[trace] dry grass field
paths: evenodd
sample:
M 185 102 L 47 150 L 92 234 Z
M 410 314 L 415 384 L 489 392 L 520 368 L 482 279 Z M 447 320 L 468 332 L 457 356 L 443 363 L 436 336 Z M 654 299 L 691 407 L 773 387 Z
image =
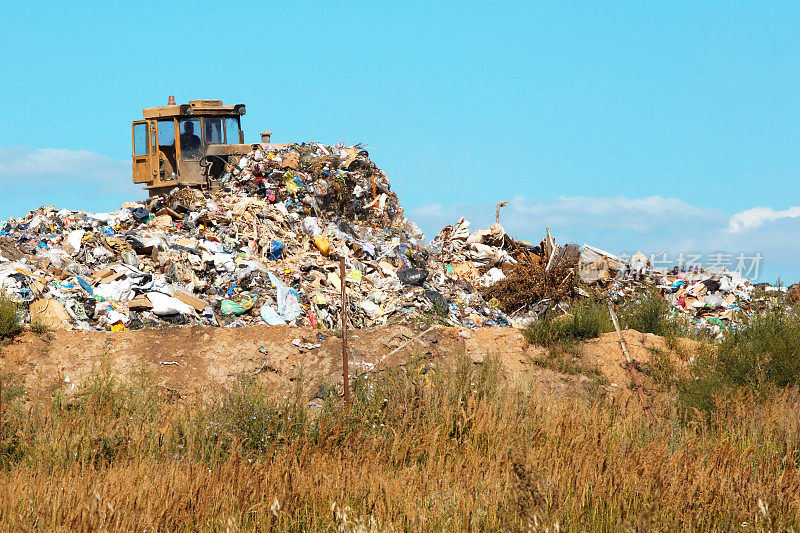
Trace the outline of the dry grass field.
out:
M 636 404 L 621 405 L 601 396 L 595 399 L 542 398 L 524 384 L 502 382 L 498 363 L 489 359 L 478 365 L 461 356 L 453 368 L 425 373 L 412 369 L 356 380 L 352 409 L 347 414 L 334 389 L 317 408 L 301 396 L 275 397 L 264 386 L 242 377 L 230 391 L 204 403 L 175 409 L 159 392 L 146 368 L 119 378 L 100 366 L 81 394 L 33 400 L 25 396 L 9 375 L 4 381 L 4 416 L 0 486 L 0 528 L 8 530 L 273 530 L 281 531 L 446 530 L 544 530 L 693 529 L 712 530 L 797 528 L 800 514 L 798 455 L 800 398 L 796 391 L 777 392 L 766 401 L 744 392 L 720 400 L 712 416 L 679 414 L 666 391 L 649 424 Z
M 80 375 L 80 386 L 68 386 L 57 370 L 75 359 L 57 352 L 75 334 L 39 332 L 42 342 L 9 330 L 3 355 L 0 443 L 0 529 L 24 531 L 269 531 L 502 530 L 506 531 L 735 530 L 797 530 L 800 526 L 800 391 L 800 319 L 794 313 L 768 312 L 716 343 L 679 338 L 653 300 L 640 310 L 628 310 L 623 320 L 649 333 L 625 332 L 652 408 L 652 417 L 645 416 L 619 359 L 619 351 L 600 307 L 576 308 L 574 318 L 541 324 L 527 333 L 529 348 L 508 336 L 491 344 L 505 355 L 476 357 L 476 338 L 461 351 L 446 331 L 401 361 L 354 377 L 351 408 L 344 407 L 334 372 L 322 365 L 317 373 L 290 372 L 288 351 L 278 359 L 280 381 L 252 373 L 250 359 L 226 387 L 198 385 L 187 399 L 168 387 L 173 365 L 165 369 L 145 353 L 138 365 L 126 353 L 109 349 L 93 355 L 95 366 Z M 85 337 L 87 343 L 107 345 L 112 337 Z M 377 332 L 361 331 L 361 343 Z M 140 336 L 150 346 L 152 333 Z M 252 352 L 246 342 L 242 357 Z

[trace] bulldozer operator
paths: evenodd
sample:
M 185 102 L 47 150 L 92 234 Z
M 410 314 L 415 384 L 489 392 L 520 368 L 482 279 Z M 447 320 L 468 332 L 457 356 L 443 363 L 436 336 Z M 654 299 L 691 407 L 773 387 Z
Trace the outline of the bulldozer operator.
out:
M 201 147 L 201 138 L 194 133 L 194 125 L 193 121 L 188 120 L 183 122 L 183 131 L 180 135 L 180 144 L 183 157 L 188 158 L 193 158 L 197 156 Z

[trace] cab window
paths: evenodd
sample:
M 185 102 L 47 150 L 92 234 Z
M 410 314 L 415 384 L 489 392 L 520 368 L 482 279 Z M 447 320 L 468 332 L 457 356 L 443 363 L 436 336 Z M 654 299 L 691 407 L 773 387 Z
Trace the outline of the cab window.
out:
M 229 144 L 239 144 L 240 140 L 239 135 L 239 119 L 236 117 L 225 117 L 226 143 Z
M 139 123 L 134 125 L 133 129 L 134 143 L 134 157 L 141 156 L 146 156 L 148 152 L 148 140 L 147 123 Z
M 223 127 L 221 118 L 213 117 L 207 117 L 202 120 L 204 120 L 205 130 L 205 140 L 206 144 L 219 144 L 223 143 Z
M 175 143 L 175 133 L 173 120 L 162 120 L 158 122 L 158 144 L 160 149 L 174 147 Z
M 197 159 L 201 150 L 201 139 L 199 135 L 201 131 L 199 119 L 183 119 L 179 123 L 181 159 Z
M 159 120 L 157 123 L 157 130 L 158 150 L 167 160 L 172 169 L 177 168 L 177 158 L 175 146 L 175 125 L 174 120 L 170 119 L 166 120 Z

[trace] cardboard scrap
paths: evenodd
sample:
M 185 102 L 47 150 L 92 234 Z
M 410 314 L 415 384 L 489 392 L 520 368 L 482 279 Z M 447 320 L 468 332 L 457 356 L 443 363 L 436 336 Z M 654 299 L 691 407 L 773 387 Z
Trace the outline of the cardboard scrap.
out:
M 198 311 L 202 312 L 208 304 L 202 300 L 180 291 L 176 291 L 173 296 L 175 298 L 192 307 Z
M 61 303 L 54 299 L 39 299 L 32 302 L 29 307 L 31 318 L 31 323 L 36 323 L 44 325 L 52 329 L 65 329 L 69 323 L 70 325 L 71 317 Z
M 114 271 L 108 268 L 103 268 L 91 274 L 91 278 L 97 283 L 100 280 L 114 273 Z
M 159 211 L 155 216 L 159 217 L 167 215 L 169 216 L 174 220 L 180 220 L 184 217 L 178 213 L 171 208 L 165 207 Z
M 463 279 L 469 281 L 476 279 L 480 274 L 476 266 L 471 262 L 461 262 L 463 263 L 452 264 L 452 274 L 454 278 Z
M 113 282 L 125 277 L 125 274 L 121 272 L 113 272 L 113 273 L 101 279 L 97 284 L 97 285 L 109 283 Z
M 152 309 L 153 305 L 147 296 L 143 294 L 139 294 L 133 299 L 128 302 L 127 303 L 128 308 L 132 310 L 145 310 Z
M 288 154 L 282 156 L 282 165 L 284 168 L 288 168 L 296 170 L 299 168 L 299 154 L 297 151 L 293 151 Z
M 159 227 L 171 227 L 173 223 L 172 217 L 168 214 L 163 214 L 165 215 L 160 215 L 153 218 L 150 223 L 154 226 Z
M 181 246 L 187 248 L 193 249 L 197 248 L 198 244 L 197 239 L 189 238 L 178 238 L 173 241 L 175 245 Z

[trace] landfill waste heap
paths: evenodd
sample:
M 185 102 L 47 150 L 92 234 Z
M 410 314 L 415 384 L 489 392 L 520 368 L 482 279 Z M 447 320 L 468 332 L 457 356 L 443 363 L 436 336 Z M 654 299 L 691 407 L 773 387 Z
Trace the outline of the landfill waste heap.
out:
M 347 293 L 349 327 L 360 327 L 434 316 L 438 323 L 462 327 L 499 326 L 527 327 L 550 310 L 565 312 L 572 299 L 587 297 L 593 289 L 598 295 L 625 298 L 643 284 L 656 286 L 677 312 L 690 314 L 701 328 L 714 318 L 724 327 L 750 296 L 751 282 L 726 272 L 675 272 L 671 275 L 651 270 L 644 255 L 625 261 L 591 246 L 557 245 L 550 233 L 537 245 L 512 239 L 500 223 L 500 203 L 493 226 L 472 232 L 464 218 L 442 229 L 427 245 L 419 228 L 406 218 L 385 172 L 377 167 L 363 148 L 306 143 L 256 149 L 245 156 L 223 176 L 219 190 L 207 191 L 183 187 L 142 202 L 128 202 L 112 213 L 91 213 L 42 207 L 22 218 L 5 221 L 0 232 L 0 291 L 20 303 L 25 321 L 53 328 L 123 330 L 166 324 L 196 324 L 237 327 L 261 323 L 303 325 L 331 330 L 341 327 L 342 282 Z M 340 277 L 340 257 L 347 263 L 344 279 Z

